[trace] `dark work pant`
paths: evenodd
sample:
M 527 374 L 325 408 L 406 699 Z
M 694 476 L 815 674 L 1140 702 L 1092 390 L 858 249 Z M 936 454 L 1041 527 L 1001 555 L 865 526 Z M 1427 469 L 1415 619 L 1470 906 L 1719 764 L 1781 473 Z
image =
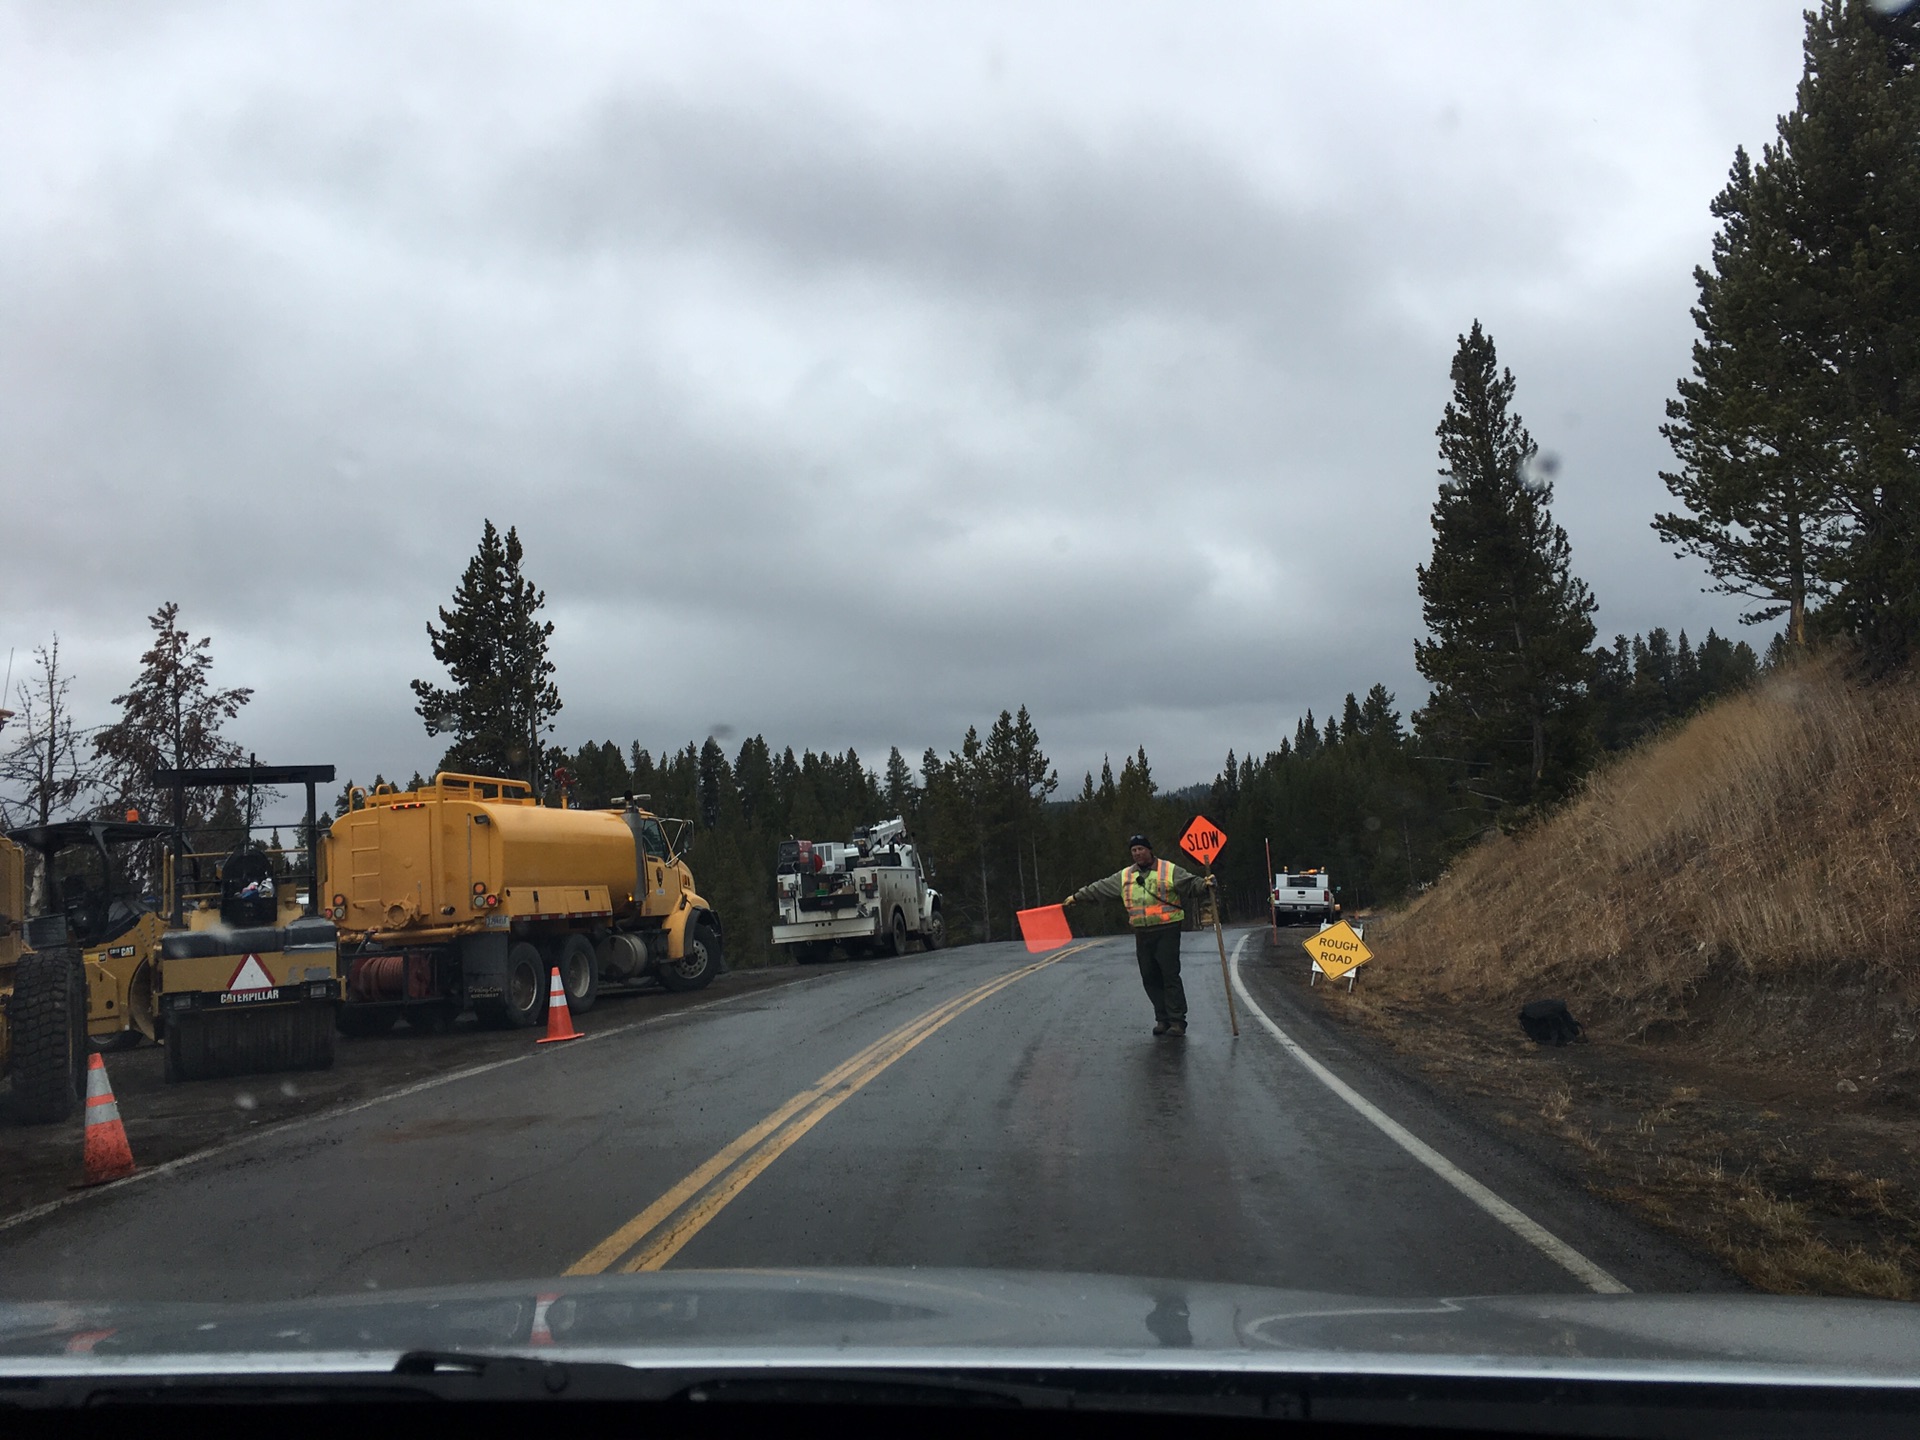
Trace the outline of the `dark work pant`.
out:
M 1187 1015 L 1187 1003 L 1180 972 L 1180 924 L 1170 924 L 1135 929 L 1137 959 L 1143 986 L 1153 1007 L 1156 1019 L 1184 1021 Z

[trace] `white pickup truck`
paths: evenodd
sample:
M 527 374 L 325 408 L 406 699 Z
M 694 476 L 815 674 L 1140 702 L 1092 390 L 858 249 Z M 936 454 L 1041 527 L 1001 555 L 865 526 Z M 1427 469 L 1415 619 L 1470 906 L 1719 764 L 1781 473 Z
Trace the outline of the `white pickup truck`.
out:
M 857 830 L 848 842 L 815 842 L 791 839 L 781 842 L 776 870 L 777 919 L 771 936 L 774 946 L 790 946 L 795 959 L 805 964 L 826 959 L 833 943 L 841 943 L 849 955 L 862 956 L 881 948 L 894 955 L 904 954 L 915 937 L 930 951 L 945 944 L 945 926 L 938 892 L 928 884 L 928 871 L 901 818 Z
M 1339 919 L 1342 911 L 1337 889 L 1327 871 L 1316 869 L 1276 874 L 1273 879 L 1271 902 L 1274 926 L 1324 922 L 1330 923 Z

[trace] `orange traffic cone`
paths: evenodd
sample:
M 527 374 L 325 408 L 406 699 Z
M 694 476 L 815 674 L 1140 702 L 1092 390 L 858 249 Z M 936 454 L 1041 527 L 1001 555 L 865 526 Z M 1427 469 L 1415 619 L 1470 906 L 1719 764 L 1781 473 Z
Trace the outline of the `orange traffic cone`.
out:
M 551 968 L 547 1034 L 536 1043 L 543 1044 L 583 1038 L 572 1022 L 565 991 L 558 968 Z
M 552 1303 L 561 1298 L 558 1291 L 536 1294 L 536 1303 L 530 1329 L 529 1344 L 535 1346 L 551 1346 L 555 1344 L 548 1317 Z
M 134 1173 L 136 1168 L 117 1104 L 109 1083 L 102 1056 L 96 1052 L 89 1055 L 88 1089 L 86 1097 L 82 1188 L 123 1178 Z

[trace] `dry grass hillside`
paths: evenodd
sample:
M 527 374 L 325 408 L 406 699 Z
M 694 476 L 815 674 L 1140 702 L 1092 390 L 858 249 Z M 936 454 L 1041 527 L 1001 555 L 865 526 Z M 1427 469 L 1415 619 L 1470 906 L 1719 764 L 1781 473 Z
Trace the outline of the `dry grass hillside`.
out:
M 1809 663 L 1726 700 L 1598 773 L 1573 803 L 1531 832 L 1482 844 L 1460 859 L 1440 884 L 1379 927 L 1385 970 L 1400 985 L 1448 999 L 1512 1001 L 1553 994 L 1613 1035 L 1661 1039 L 1688 1032 L 1721 1052 L 1775 1060 L 1821 1052 L 1854 1068 L 1909 1063 L 1920 991 L 1920 684 L 1858 689 L 1828 660 Z M 1800 998 L 1803 1006 L 1764 1003 Z
M 1323 986 L 1324 1004 L 1396 1046 L 1441 1085 L 1578 1171 L 1591 1187 L 1716 1253 L 1753 1285 L 1772 1290 L 1920 1298 L 1920 746 L 1920 682 L 1858 687 L 1830 658 L 1775 674 L 1612 763 L 1564 810 L 1525 833 L 1476 846 L 1425 896 L 1368 929 L 1379 958 L 1352 997 Z M 1564 997 L 1594 1043 L 1554 1051 L 1529 1044 L 1514 1021 L 1519 1003 Z

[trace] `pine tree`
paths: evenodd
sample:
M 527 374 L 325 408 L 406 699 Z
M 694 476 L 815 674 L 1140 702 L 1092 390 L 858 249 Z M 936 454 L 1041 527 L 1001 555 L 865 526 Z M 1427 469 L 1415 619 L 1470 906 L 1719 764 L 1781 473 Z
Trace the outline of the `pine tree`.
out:
M 911 768 L 898 747 L 894 746 L 890 750 L 885 775 L 886 808 L 891 816 L 908 817 L 915 811 L 919 796 Z
M 1383 684 L 1377 683 L 1369 689 L 1361 708 L 1361 724 L 1363 732 L 1370 738 L 1395 746 L 1399 745 L 1404 738 L 1399 715 L 1395 708 L 1395 697 Z
M 1828 0 L 1808 21 L 1804 73 L 1795 110 L 1780 122 L 1780 154 L 1796 182 L 1789 196 L 1789 224 L 1816 269 L 1819 326 L 1813 346 L 1838 459 L 1836 482 L 1848 521 L 1843 545 L 1829 562 L 1833 622 L 1858 639 L 1871 665 L 1883 671 L 1901 665 L 1920 647 L 1920 12 L 1890 13 L 1862 0 Z
M 637 742 L 632 743 L 629 754 L 629 770 L 633 794 L 651 796 L 654 792 L 657 773 L 652 753 Z
M 587 742 L 574 754 L 563 757 L 564 767 L 571 775 L 570 802 L 578 809 L 608 808 L 632 789 L 631 775 L 621 749 L 610 740 L 602 743 Z
M 698 813 L 701 826 L 707 829 L 717 828 L 724 819 L 738 812 L 738 798 L 733 772 L 722 749 L 715 738 L 709 735 L 700 749 L 698 763 Z
M 1897 664 L 1920 639 L 1920 386 L 1920 245 L 1920 73 L 1916 75 L 1914 17 L 1880 16 L 1866 0 L 1827 0 L 1808 19 L 1798 100 L 1755 165 L 1742 149 L 1712 212 L 1721 222 L 1709 270 L 1699 269 L 1693 378 L 1681 382 L 1664 429 L 1682 468 L 1663 477 L 1687 513 L 1657 516 L 1657 532 L 1706 564 L 1718 590 L 1756 600 L 1749 623 L 1786 615 L 1789 643 L 1805 644 L 1809 610 L 1831 595 L 1833 621 L 1854 633 L 1879 665 Z
M 775 767 L 770 749 L 762 736 L 755 735 L 743 742 L 735 761 L 734 772 L 743 818 L 750 824 L 765 824 L 774 819 L 779 809 L 775 781 Z
M 1019 889 L 1024 899 L 1026 864 L 1031 863 L 1036 904 L 1041 894 L 1039 840 L 1043 807 L 1059 785 L 1059 776 L 1042 750 L 1038 733 L 1026 706 L 1022 705 L 1012 720 L 1008 736 L 1008 779 L 1013 800 L 1016 873 L 1020 874 Z M 1025 856 L 1020 853 L 1024 840 Z
M 1700 334 L 1693 347 L 1693 376 L 1681 381 L 1662 430 L 1682 467 L 1661 477 L 1686 512 L 1662 513 L 1652 523 L 1662 538 L 1705 564 L 1715 583 L 1708 589 L 1758 602 L 1741 619 L 1755 624 L 1786 615 L 1793 643 L 1804 643 L 1807 610 L 1828 588 L 1822 572 L 1835 547 L 1840 504 L 1832 481 L 1832 442 L 1814 414 L 1812 357 L 1793 340 L 1807 325 L 1801 313 L 1809 303 L 1792 245 L 1767 220 L 1762 192 L 1771 176 L 1756 171 L 1744 149 L 1739 149 L 1728 182 L 1710 208 L 1722 225 L 1713 242 L 1713 269 L 1695 268 L 1699 300 L 1692 313 Z
M 96 735 L 92 744 L 103 769 L 102 783 L 112 814 L 133 808 L 157 818 L 166 815 L 161 793 L 150 779 L 155 770 L 237 765 L 245 758 L 239 746 L 224 738 L 223 727 L 251 700 L 251 688 L 213 689 L 209 680 L 213 662 L 210 637 L 193 638 L 179 621 L 179 605 L 167 601 L 149 619 L 155 641 L 141 659 L 141 671 L 127 691 L 113 699 L 121 717 Z M 197 791 L 187 794 L 190 817 L 207 808 L 211 797 Z
M 546 597 L 522 572 L 523 548 L 514 528 L 503 539 L 487 519 L 479 545 L 454 594 L 451 608 L 439 608 L 440 627 L 428 624 L 427 631 L 435 659 L 445 666 L 452 685 L 443 687 L 426 680 L 412 681 L 418 711 L 429 733 L 455 737 L 440 763 L 440 769 L 524 778 L 543 791 L 551 759 L 544 739 L 562 705 L 546 650 L 555 626 L 538 618 Z
M 1292 750 L 1294 754 L 1303 758 L 1307 758 L 1317 753 L 1320 743 L 1320 734 L 1310 708 L 1298 723 L 1292 740 Z
M 1438 430 L 1442 479 L 1431 517 L 1435 537 L 1431 562 L 1416 572 L 1430 640 L 1416 643 L 1416 664 L 1434 690 L 1417 723 L 1424 738 L 1462 767 L 1460 788 L 1496 812 L 1532 805 L 1563 793 L 1580 771 L 1594 601 L 1583 581 L 1571 574 L 1569 540 L 1551 516 L 1552 485 L 1535 467 L 1536 448 L 1519 415 L 1510 412 L 1515 386 L 1511 372 L 1499 368 L 1493 343 L 1476 320 L 1451 363 L 1454 392 Z

